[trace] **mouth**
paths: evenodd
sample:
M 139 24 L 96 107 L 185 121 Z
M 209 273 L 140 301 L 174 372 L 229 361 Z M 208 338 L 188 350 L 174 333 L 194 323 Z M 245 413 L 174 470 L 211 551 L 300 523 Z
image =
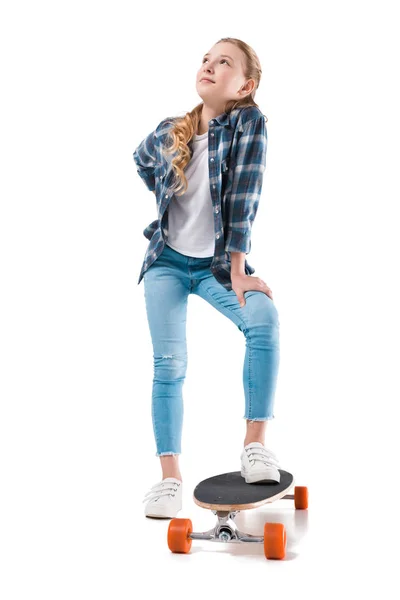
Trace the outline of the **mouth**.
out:
M 215 82 L 208 78 L 203 78 L 199 80 L 201 81 L 199 82 L 204 82 L 215 83 Z

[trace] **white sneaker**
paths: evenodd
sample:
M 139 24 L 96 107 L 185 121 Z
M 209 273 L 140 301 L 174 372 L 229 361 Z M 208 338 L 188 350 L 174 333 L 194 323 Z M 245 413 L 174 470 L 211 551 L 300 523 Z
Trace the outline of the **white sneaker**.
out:
M 172 477 L 168 477 L 155 484 L 146 495 L 143 502 L 147 502 L 144 512 L 146 517 L 167 518 L 174 518 L 182 508 L 182 483 L 179 479 Z
M 241 474 L 245 479 L 246 483 L 253 483 L 261 481 L 271 481 L 279 483 L 280 481 L 280 476 L 278 460 L 274 453 L 268 449 L 260 442 L 252 442 L 247 445 L 244 448 L 241 455 Z

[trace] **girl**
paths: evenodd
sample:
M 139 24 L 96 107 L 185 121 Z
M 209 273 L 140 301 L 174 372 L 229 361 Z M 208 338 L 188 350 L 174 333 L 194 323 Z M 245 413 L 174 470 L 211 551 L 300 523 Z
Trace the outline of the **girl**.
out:
M 241 459 L 241 474 L 249 484 L 261 481 L 280 481 L 278 460 L 273 452 L 265 446 L 266 421 L 274 418 L 273 409 L 279 361 L 279 319 L 270 288 L 259 277 L 250 277 L 255 272 L 245 259 L 251 248 L 251 229 L 258 207 L 266 161 L 267 135 L 265 117 L 253 99 L 261 77 L 260 63 L 253 49 L 237 38 L 222 38 L 204 56 L 196 77 L 196 88 L 203 101 L 184 116 L 164 119 L 140 144 L 133 155 L 139 173 L 148 188 L 156 194 L 158 217 L 142 232 L 150 240 L 137 284 L 144 279 L 146 309 L 154 353 L 154 373 L 152 397 L 152 418 L 157 451 L 161 464 L 162 478 L 145 496 L 145 516 L 173 518 L 182 508 L 182 478 L 179 466 L 183 413 L 182 389 L 187 369 L 186 318 L 188 295 L 192 293 L 200 296 L 233 322 L 244 335 L 247 344 L 243 372 L 246 430 Z

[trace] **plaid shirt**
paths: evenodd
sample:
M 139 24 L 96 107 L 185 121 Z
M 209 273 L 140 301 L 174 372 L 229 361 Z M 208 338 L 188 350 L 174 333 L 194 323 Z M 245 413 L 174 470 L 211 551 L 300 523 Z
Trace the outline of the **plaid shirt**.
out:
M 231 268 L 230 252 L 243 252 L 247 254 L 251 251 L 251 229 L 258 207 L 266 162 L 267 139 L 266 118 L 257 106 L 233 109 L 229 114 L 225 112 L 209 121 L 208 137 L 209 181 L 214 218 L 215 248 L 210 270 L 225 289 L 232 291 L 230 272 Z M 168 206 L 173 194 L 170 188 L 175 176 L 171 165 L 172 155 L 164 157 L 161 152 L 162 144 L 166 142 L 169 130 L 173 127 L 174 118 L 168 118 L 161 121 L 155 130 L 146 137 L 134 151 L 133 156 L 138 172 L 148 189 L 156 194 L 158 217 L 144 229 L 143 234 L 150 242 L 146 251 L 138 282 L 139 285 L 145 272 L 163 251 L 168 235 Z M 250 275 L 256 271 L 245 259 L 245 274 Z M 192 141 L 188 146 L 193 156 Z

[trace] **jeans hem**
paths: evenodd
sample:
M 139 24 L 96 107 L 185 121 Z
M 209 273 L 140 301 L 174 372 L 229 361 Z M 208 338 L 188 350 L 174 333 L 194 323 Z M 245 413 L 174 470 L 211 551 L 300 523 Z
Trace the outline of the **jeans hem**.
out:
M 156 453 L 156 456 L 173 455 L 179 455 L 182 453 L 166 452 L 162 452 L 160 453 Z
M 273 415 L 272 416 L 260 418 L 251 418 L 247 416 L 245 416 L 242 418 L 251 421 L 261 421 L 272 420 L 276 417 Z

